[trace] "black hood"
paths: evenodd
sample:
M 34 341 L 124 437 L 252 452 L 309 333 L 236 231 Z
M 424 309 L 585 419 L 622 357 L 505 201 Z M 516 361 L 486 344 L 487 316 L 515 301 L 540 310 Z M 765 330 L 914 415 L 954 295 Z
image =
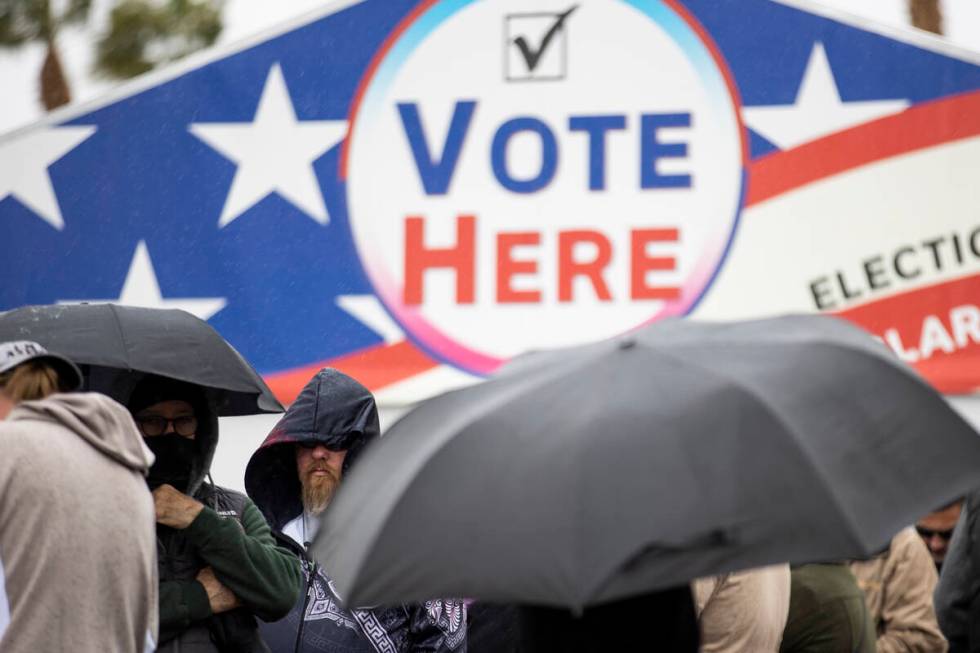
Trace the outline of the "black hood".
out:
M 183 400 L 191 404 L 198 421 L 198 427 L 195 439 L 196 448 L 188 488 L 176 488 L 189 495 L 194 496 L 202 486 L 211 466 L 218 442 L 218 414 L 214 398 L 202 386 L 155 375 L 145 375 L 136 385 L 130 395 L 127 405 L 128 409 L 134 416 L 142 409 L 161 401 L 172 400 Z
M 301 488 L 296 467 L 295 443 L 319 441 L 330 449 L 347 451 L 342 471 L 345 475 L 365 445 L 380 436 L 378 413 L 373 395 L 356 380 L 332 368 L 324 368 L 312 378 L 251 458 L 247 466 L 244 479 L 247 494 L 259 508 L 274 529 L 278 529 L 302 513 Z

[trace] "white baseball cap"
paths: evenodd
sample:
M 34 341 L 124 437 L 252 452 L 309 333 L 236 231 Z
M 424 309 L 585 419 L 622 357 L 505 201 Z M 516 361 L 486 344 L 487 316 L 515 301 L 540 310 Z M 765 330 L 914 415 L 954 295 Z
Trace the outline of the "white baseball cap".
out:
M 61 355 L 47 351 L 43 346 L 36 342 L 30 341 L 11 341 L 0 343 L 0 375 L 30 360 L 44 360 L 53 366 L 58 372 L 62 390 L 67 391 L 78 390 L 82 384 L 82 375 L 79 369 L 73 362 Z

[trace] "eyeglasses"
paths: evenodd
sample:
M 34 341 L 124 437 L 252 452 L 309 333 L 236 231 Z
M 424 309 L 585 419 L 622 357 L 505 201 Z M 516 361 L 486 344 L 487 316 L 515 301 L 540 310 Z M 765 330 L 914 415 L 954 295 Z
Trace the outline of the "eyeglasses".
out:
M 927 540 L 937 536 L 947 541 L 951 539 L 954 529 L 940 530 L 934 530 L 916 526 L 916 530 L 920 536 Z
M 189 437 L 195 435 L 197 430 L 198 422 L 196 416 L 182 416 L 171 419 L 168 419 L 161 416 L 145 416 L 143 417 L 137 417 L 135 421 L 144 435 L 150 437 L 162 435 L 167 431 L 168 425 L 172 425 L 173 431 L 179 435 L 185 437 Z

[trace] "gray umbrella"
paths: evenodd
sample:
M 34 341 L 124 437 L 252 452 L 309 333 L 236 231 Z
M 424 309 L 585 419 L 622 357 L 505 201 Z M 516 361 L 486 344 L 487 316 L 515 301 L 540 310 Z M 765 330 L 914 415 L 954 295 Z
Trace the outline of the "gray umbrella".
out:
M 86 389 L 103 392 L 126 404 L 133 386 L 145 374 L 155 374 L 204 386 L 214 398 L 219 415 L 242 415 L 282 411 L 282 407 L 262 379 L 237 351 L 204 321 L 184 311 L 128 307 L 108 304 L 30 306 L 0 313 L 0 341 L 32 340 L 69 358 L 81 367 L 86 379 Z
M 342 595 L 355 605 L 417 600 L 435 596 L 466 596 L 494 601 L 583 607 L 683 583 L 697 577 L 774 563 L 865 557 L 881 549 L 900 528 L 980 483 L 980 437 L 928 385 L 865 332 L 833 318 L 810 316 L 725 324 L 664 321 L 615 340 L 523 357 L 485 383 L 434 398 L 411 412 L 365 453 L 328 510 L 312 551 L 334 578 Z

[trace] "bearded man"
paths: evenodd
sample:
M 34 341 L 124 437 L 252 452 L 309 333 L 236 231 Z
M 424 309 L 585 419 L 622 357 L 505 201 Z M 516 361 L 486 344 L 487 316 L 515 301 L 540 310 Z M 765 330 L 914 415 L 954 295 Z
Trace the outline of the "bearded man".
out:
M 364 446 L 380 435 L 377 408 L 372 394 L 353 378 L 327 367 L 314 376 L 250 460 L 245 473 L 246 491 L 266 517 L 282 543 L 303 560 L 304 588 L 293 610 L 282 620 L 259 625 L 264 639 L 274 653 L 327 652 L 462 652 L 466 650 L 466 611 L 461 601 L 433 600 L 424 604 L 379 608 L 361 608 L 344 605 L 327 572 L 306 554 L 316 533 L 321 515 Z

